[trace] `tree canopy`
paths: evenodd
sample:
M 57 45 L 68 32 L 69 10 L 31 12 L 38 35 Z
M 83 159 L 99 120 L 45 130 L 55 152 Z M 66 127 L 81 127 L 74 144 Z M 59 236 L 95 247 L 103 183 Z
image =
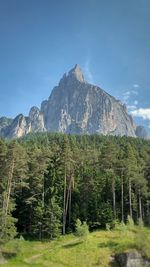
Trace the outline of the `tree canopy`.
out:
M 23 138 L 11 141 L 0 139 L 0 238 L 7 239 L 11 238 L 16 235 L 22 235 L 28 238 L 41 239 L 51 239 L 57 237 L 59 234 L 74 231 L 77 219 L 87 222 L 91 230 L 102 227 L 116 219 L 121 221 L 126 222 L 129 214 L 136 223 L 140 218 L 146 225 L 150 224 L 150 141 L 126 137 L 101 136 L 97 135 L 69 135 L 46 133 L 37 134 L 29 134 Z

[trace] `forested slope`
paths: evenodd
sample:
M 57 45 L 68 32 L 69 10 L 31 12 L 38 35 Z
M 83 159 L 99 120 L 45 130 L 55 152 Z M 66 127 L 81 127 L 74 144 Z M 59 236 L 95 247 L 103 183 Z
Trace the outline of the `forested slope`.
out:
M 140 217 L 146 225 L 150 224 L 150 141 L 139 139 L 123 137 L 107 137 L 96 135 L 83 135 L 79 136 L 58 134 L 50 134 L 46 133 L 41 134 L 28 135 L 22 139 L 12 140 L 14 141 L 0 140 L 0 228 L 0 238 L 7 239 L 14 236 L 17 232 L 27 237 L 38 239 L 47 239 L 55 237 L 62 233 L 73 231 L 77 218 L 88 223 L 91 229 L 102 227 L 116 219 L 126 222 L 128 214 L 137 222 Z

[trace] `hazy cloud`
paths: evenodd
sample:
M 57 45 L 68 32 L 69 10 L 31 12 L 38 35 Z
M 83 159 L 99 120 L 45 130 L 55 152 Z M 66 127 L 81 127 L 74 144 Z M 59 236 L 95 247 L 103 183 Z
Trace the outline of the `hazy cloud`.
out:
M 131 110 L 131 114 L 136 117 L 139 117 L 145 120 L 148 119 L 146 120 L 150 120 L 150 108 L 138 108 L 140 109 L 136 109 L 132 111 Z
M 127 109 L 131 112 L 135 110 L 137 107 L 136 105 L 127 105 Z
M 138 95 L 138 92 L 134 90 L 131 90 L 131 94 L 134 95 Z
M 131 91 L 127 91 L 123 93 L 123 100 L 127 105 L 129 103 L 129 99 L 134 96 L 139 94 L 138 93 L 136 90 L 129 90 Z M 134 105 L 137 105 L 138 103 L 138 101 L 136 100 L 134 100 Z
M 130 95 L 131 92 L 129 91 L 125 91 L 127 92 L 123 93 L 123 95 Z
M 135 88 L 139 88 L 141 86 L 138 84 L 133 84 L 134 89 Z
M 86 79 L 87 77 L 88 82 L 93 83 L 94 83 L 93 78 L 93 77 L 90 67 L 90 61 L 91 60 L 87 59 L 83 68 L 85 73 Z
M 130 97 L 130 93 L 131 95 L 130 91 L 125 91 L 127 92 L 123 93 L 123 100 L 127 105 L 127 101 Z

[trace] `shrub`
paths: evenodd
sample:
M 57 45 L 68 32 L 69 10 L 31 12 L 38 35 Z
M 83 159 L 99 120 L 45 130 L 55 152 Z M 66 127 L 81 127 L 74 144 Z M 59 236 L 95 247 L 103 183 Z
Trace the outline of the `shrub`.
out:
M 132 229 L 133 231 L 135 227 L 134 222 L 131 216 L 129 215 L 128 214 L 127 221 L 127 229 L 132 231 Z
M 138 229 L 140 230 L 136 233 L 135 240 L 135 245 L 138 250 L 141 251 L 142 255 L 149 259 L 150 259 L 150 236 L 145 230 L 144 232 L 144 228 L 142 229 Z
M 24 241 L 24 238 L 21 234 L 19 238 L 20 241 Z
M 76 230 L 75 235 L 83 239 L 87 239 L 87 237 L 89 233 L 89 228 L 86 222 L 83 222 L 83 225 L 79 219 L 77 219 L 76 224 Z
M 142 228 L 144 227 L 144 223 L 141 217 L 140 219 L 139 217 L 138 221 L 138 225 L 141 229 Z
M 110 224 L 108 223 L 106 223 L 106 230 L 109 231 L 110 231 Z
M 116 219 L 112 221 L 111 225 L 111 229 L 113 229 L 117 230 L 117 229 L 119 225 L 120 224 L 118 219 Z
M 127 226 L 123 223 L 125 222 L 119 222 L 119 223 L 115 225 L 115 230 L 122 231 L 120 232 L 125 232 L 127 230 Z

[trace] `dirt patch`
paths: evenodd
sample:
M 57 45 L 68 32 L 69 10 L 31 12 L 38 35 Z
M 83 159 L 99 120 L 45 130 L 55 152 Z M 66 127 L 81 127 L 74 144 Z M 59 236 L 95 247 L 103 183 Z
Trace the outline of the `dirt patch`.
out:
M 33 255 L 33 256 L 29 258 L 24 260 L 26 263 L 30 263 L 34 262 L 37 258 L 41 257 L 43 254 L 35 254 L 37 255 Z
M 7 261 L 4 257 L 0 251 L 0 264 L 4 264 L 8 262 Z

